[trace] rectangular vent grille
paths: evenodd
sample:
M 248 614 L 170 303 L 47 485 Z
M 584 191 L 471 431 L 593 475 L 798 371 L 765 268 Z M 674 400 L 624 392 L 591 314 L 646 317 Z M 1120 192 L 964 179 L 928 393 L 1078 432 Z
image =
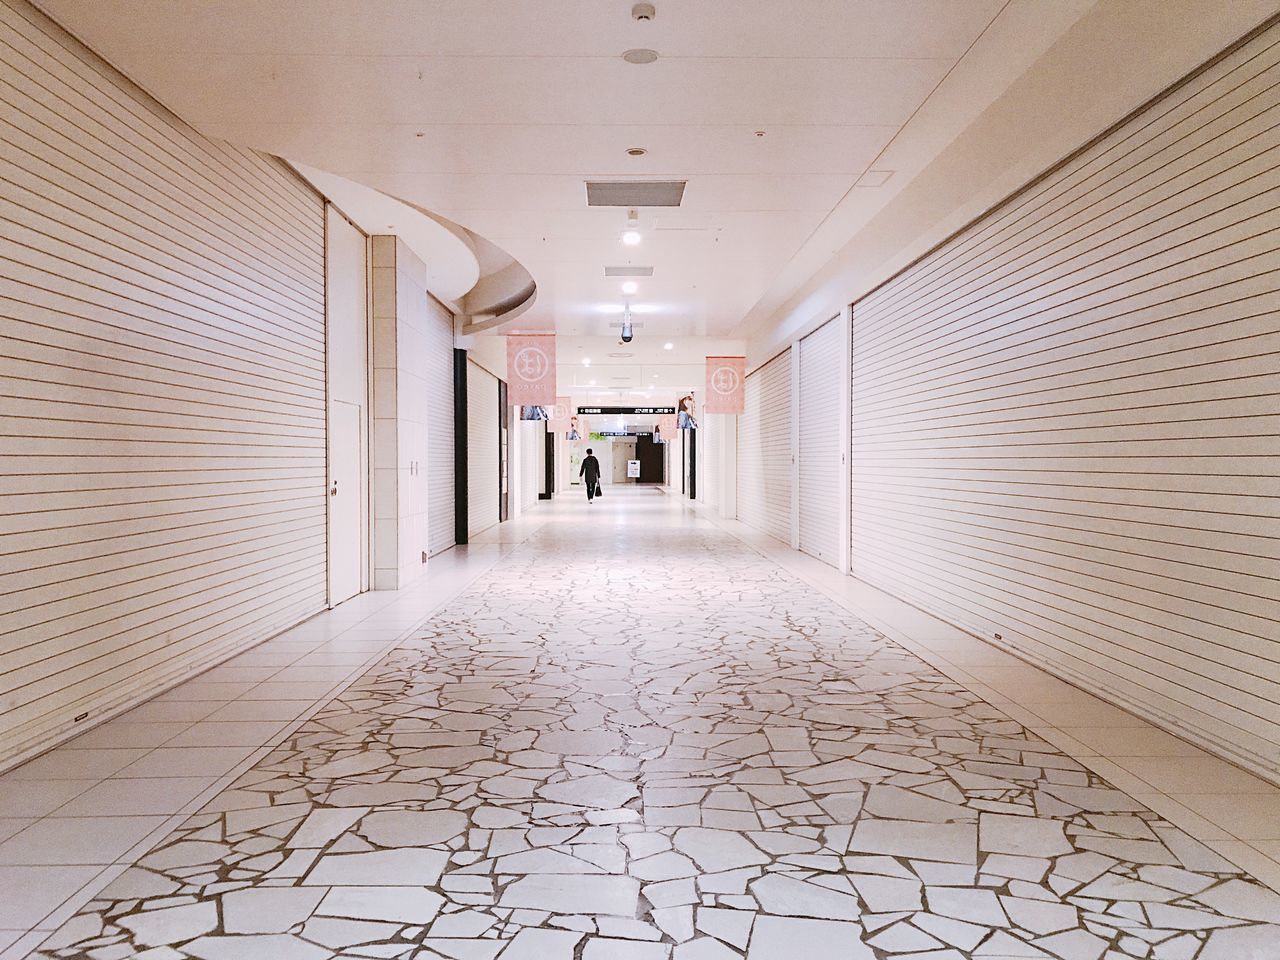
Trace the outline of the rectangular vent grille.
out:
M 655 269 L 651 266 L 604 266 L 604 277 L 652 277 Z
M 686 181 L 586 181 L 587 206 L 608 206 L 632 208 L 647 207 L 677 207 L 681 205 Z

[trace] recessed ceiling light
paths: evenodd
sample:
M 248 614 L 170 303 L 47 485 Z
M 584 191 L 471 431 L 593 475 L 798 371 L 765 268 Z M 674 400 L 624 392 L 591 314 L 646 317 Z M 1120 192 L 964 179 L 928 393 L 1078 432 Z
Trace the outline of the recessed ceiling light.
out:
M 626 281 L 621 284 L 621 289 L 624 294 L 635 294 L 638 290 L 638 283 L 634 281 Z
M 598 382 L 594 379 L 589 380 L 589 385 L 594 386 Z
M 672 350 L 674 345 L 670 341 L 664 344 L 664 350 Z
M 636 230 L 627 230 L 622 233 L 621 238 L 623 243 L 627 245 L 634 246 L 640 244 L 642 237 L 641 233 Z
M 581 362 L 585 366 L 589 366 L 591 362 L 590 357 L 584 357 Z
M 627 155 L 633 157 L 641 157 L 647 154 L 647 149 L 640 147 L 631 147 L 626 150 Z
M 622 58 L 628 63 L 641 65 L 648 64 L 656 61 L 659 55 L 656 51 L 646 48 L 634 48 L 626 51 L 622 54 Z

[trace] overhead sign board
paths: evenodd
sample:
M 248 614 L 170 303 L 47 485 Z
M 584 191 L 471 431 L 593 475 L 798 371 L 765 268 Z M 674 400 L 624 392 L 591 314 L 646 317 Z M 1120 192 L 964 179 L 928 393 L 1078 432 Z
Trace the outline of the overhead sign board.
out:
M 579 406 L 576 411 L 580 415 L 674 415 L 676 411 L 673 406 L 649 407 L 593 406 Z

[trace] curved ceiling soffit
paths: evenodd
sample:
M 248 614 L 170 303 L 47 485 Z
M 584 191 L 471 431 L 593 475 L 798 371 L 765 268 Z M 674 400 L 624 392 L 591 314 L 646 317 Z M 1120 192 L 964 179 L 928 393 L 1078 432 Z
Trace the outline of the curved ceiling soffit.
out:
M 463 317 L 462 333 L 490 332 L 513 321 L 535 302 L 537 285 L 526 268 L 492 242 L 467 229 L 428 210 L 342 176 L 291 160 L 291 165 L 368 234 L 395 234 L 427 265 L 427 289 Z
M 478 234 L 409 201 L 402 201 L 405 206 L 463 238 L 475 255 L 479 268 L 478 279 L 459 304 L 463 322 L 461 334 L 495 332 L 514 321 L 536 302 L 537 285 L 529 271 L 500 247 Z

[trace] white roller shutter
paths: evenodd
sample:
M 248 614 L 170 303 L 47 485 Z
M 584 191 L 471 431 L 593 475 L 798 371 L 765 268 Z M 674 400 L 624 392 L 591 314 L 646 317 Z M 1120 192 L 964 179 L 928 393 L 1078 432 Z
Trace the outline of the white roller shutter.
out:
M 519 487 L 522 510 L 526 510 L 537 504 L 544 481 L 545 446 L 545 421 L 517 421 L 520 432 L 520 455 L 521 467 Z
M 1280 774 L 1280 275 L 1280 28 L 1271 28 L 1121 124 L 855 306 L 855 570 L 859 576 L 1012 648 L 1024 657 L 1277 779 Z
M 698 491 L 699 497 L 708 507 L 718 510 L 721 497 L 721 434 L 724 428 L 722 415 L 704 415 L 699 422 L 698 437 L 699 441 L 698 458 L 699 482 Z
M 793 494 L 791 434 L 792 420 L 792 404 L 791 349 L 786 350 L 746 377 L 744 414 L 738 418 L 738 519 L 790 545 Z
M 282 630 L 326 606 L 326 444 L 323 202 L 274 158 L 204 137 L 172 116 L 30 7 L 0 4 L 0 298 L 0 586 L 0 766 L 38 750 Z
M 427 297 L 426 340 L 427 443 L 428 551 L 432 556 L 453 546 L 455 541 L 454 490 L 455 453 L 454 448 L 454 317 L 448 310 L 432 297 Z
M 473 536 L 499 523 L 499 426 L 498 379 L 472 361 L 468 361 L 467 387 L 468 513 L 468 533 Z
M 846 439 L 843 435 L 842 399 L 845 395 L 841 384 L 846 368 L 843 357 L 845 341 L 841 318 L 835 318 L 799 342 L 798 453 L 799 545 L 801 550 L 830 564 L 839 565 L 841 554 L 840 538 L 844 536 L 842 499 L 845 486 L 842 476 Z

